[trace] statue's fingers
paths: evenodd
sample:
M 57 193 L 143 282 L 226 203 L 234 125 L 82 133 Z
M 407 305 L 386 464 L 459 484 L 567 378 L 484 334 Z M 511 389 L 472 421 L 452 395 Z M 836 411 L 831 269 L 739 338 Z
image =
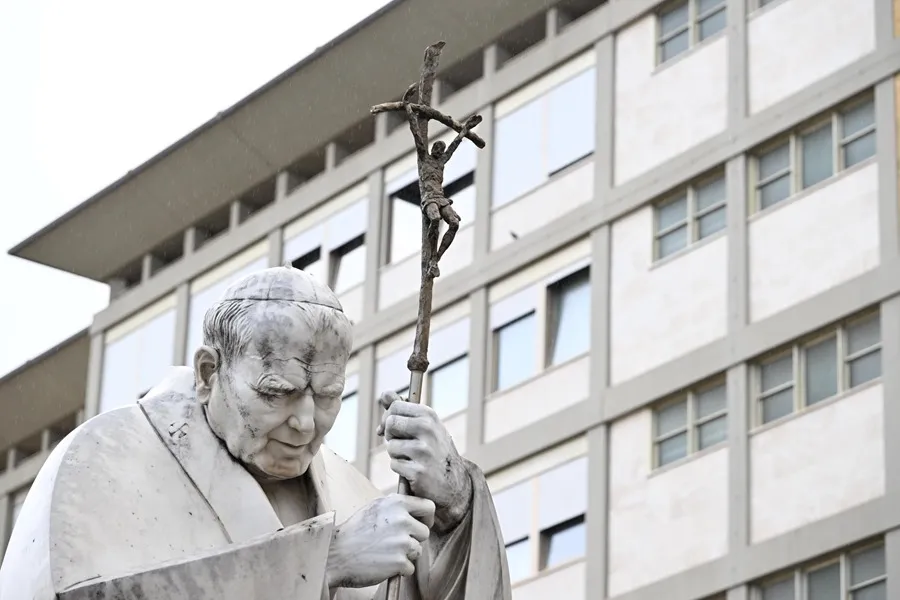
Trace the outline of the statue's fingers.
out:
M 387 414 L 384 420 L 384 433 L 385 439 L 389 441 L 395 438 L 408 439 L 417 438 L 426 430 L 425 420 L 420 418 L 400 416 L 393 414 Z
M 389 410 L 392 405 L 396 402 L 402 402 L 403 398 L 396 392 L 392 391 L 386 391 L 381 394 L 378 399 L 378 402 L 385 411 Z
M 389 410 L 390 414 L 409 417 L 424 417 L 429 418 L 434 415 L 433 409 L 425 405 L 416 403 L 406 402 L 399 402 L 392 404 Z
M 385 425 L 385 421 L 392 405 L 398 405 L 403 403 L 403 398 L 397 393 L 392 391 L 388 391 L 381 394 L 378 399 L 378 404 L 383 408 L 384 412 L 382 415 L 381 421 L 376 430 L 376 435 L 380 436 L 384 435 Z

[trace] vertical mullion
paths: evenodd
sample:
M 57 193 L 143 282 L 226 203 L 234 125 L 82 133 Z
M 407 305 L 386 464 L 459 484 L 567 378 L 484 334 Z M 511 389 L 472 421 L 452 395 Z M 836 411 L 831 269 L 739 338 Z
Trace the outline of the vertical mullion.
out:
M 845 326 L 841 325 L 836 332 L 836 345 L 838 386 L 838 394 L 849 388 L 849 364 L 846 358 L 847 354 L 846 349 L 846 344 L 847 340 L 846 335 Z
M 802 158 L 800 155 L 800 145 L 798 141 L 798 136 L 793 132 L 789 138 L 789 153 L 790 175 L 791 186 L 790 195 L 792 196 L 802 189 Z
M 538 574 L 540 570 L 540 562 L 541 546 L 539 518 L 539 508 L 538 504 L 539 492 L 539 476 L 534 476 L 531 481 L 532 491 L 532 521 L 530 531 L 530 536 L 532 541 L 531 548 L 532 576 Z
M 700 446 L 699 437 L 696 430 L 697 417 L 697 410 L 695 405 L 697 398 L 692 390 L 687 393 L 687 414 L 688 456 L 698 451 Z
M 805 373 L 805 357 L 800 345 L 797 344 L 792 347 L 792 370 L 794 377 L 794 403 L 795 413 L 799 412 L 803 409 L 805 392 L 803 385 L 803 380 Z
M 689 246 L 695 242 L 701 236 L 697 224 L 697 196 L 694 192 L 694 186 L 690 184 L 685 192 L 685 197 L 687 200 L 688 236 L 687 245 Z
M 698 0 L 689 0 L 690 24 L 693 30 L 692 42 L 691 47 L 692 47 L 700 43 L 700 32 L 699 19 L 700 15 L 699 10 Z
M 838 111 L 834 111 L 831 118 L 832 124 L 832 136 L 833 166 L 833 176 L 840 172 L 843 161 L 842 153 L 841 132 L 839 115 Z

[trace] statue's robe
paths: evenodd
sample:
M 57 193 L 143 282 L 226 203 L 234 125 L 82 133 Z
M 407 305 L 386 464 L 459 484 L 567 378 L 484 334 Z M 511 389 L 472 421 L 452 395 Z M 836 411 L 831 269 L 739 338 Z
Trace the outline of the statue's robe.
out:
M 251 474 L 233 458 L 207 425 L 204 408 L 196 402 L 189 370 L 183 368 L 137 404 L 99 415 L 78 427 L 55 448 L 33 484 L 14 529 L 0 572 L 0 600 L 157 600 L 248 600 L 320 600 L 329 598 L 324 575 L 333 528 L 380 493 L 361 473 L 324 446 L 316 456 L 307 473 L 316 498 L 318 516 L 284 528 L 264 491 Z M 445 535 L 432 533 L 417 564 L 416 576 L 403 579 L 401 597 L 407 600 L 509 600 L 510 586 L 500 529 L 485 478 L 478 468 L 466 462 L 473 486 L 472 508 L 461 524 Z M 340 588 L 330 600 L 365 600 L 385 598 L 385 583 L 365 590 Z

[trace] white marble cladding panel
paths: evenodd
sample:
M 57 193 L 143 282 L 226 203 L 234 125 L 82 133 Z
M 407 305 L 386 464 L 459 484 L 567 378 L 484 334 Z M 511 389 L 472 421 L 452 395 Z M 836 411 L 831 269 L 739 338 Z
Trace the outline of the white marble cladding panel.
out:
M 874 385 L 754 435 L 750 441 L 751 541 L 757 543 L 851 508 L 883 495 L 885 491 L 885 472 L 883 411 L 884 405 L 882 385 Z
M 687 250 L 683 255 L 675 256 L 657 265 L 653 264 L 653 207 L 646 207 L 614 223 L 612 229 L 611 286 L 611 346 L 610 351 L 611 381 L 613 385 L 632 378 L 724 336 L 727 329 L 727 238 L 723 236 Z
M 484 441 L 491 442 L 526 426 L 537 422 L 568 407 L 588 399 L 590 356 L 584 356 L 548 370 L 536 377 L 522 384 L 495 394 L 485 400 Z
M 789 0 L 766 8 L 748 22 L 748 68 L 750 113 L 755 113 L 768 108 L 870 53 L 875 50 L 875 2 L 889 0 Z
M 513 600 L 546 600 L 550 598 L 563 596 L 566 600 L 583 600 L 587 598 L 586 591 L 586 564 L 581 561 L 533 578 L 513 587 L 512 594 Z
M 727 122 L 727 40 L 724 35 L 711 38 L 686 54 L 658 67 L 656 63 L 657 33 L 656 17 L 652 13 L 628 27 L 616 35 L 615 60 L 615 184 L 620 185 L 725 130 Z
M 755 321 L 763 319 L 879 266 L 878 165 L 873 163 L 858 170 L 840 176 L 833 182 L 813 191 L 807 195 L 772 207 L 768 214 L 761 214 L 749 224 L 750 320 Z
M 610 433 L 609 543 L 609 595 L 613 597 L 721 557 L 727 553 L 728 511 L 728 447 L 717 449 L 657 473 L 652 473 L 652 412 L 645 410 L 615 422 Z
M 594 161 L 589 161 L 557 176 L 532 192 L 509 204 L 505 205 L 494 211 L 491 217 L 491 230 L 490 249 L 493 251 L 515 241 L 513 234 L 519 237 L 540 228 L 570 212 L 593 199 L 594 169 Z

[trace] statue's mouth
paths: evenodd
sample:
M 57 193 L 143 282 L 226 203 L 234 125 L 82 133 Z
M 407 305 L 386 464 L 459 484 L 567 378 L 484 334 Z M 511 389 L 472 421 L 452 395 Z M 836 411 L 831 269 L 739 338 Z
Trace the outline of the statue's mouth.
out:
M 308 444 L 293 444 L 279 440 L 274 439 L 270 440 L 290 450 L 296 451 L 304 448 Z

